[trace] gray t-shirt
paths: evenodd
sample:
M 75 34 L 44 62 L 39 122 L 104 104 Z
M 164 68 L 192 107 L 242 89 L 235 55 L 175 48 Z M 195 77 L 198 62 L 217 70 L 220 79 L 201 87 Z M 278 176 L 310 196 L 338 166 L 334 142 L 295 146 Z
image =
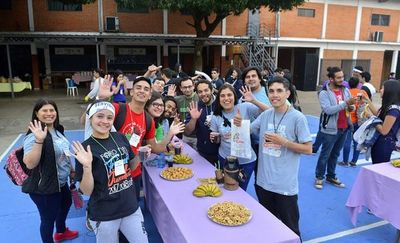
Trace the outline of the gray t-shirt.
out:
M 59 132 L 53 129 L 49 130 L 52 137 L 55 152 L 55 156 L 57 168 L 58 176 L 60 187 L 64 186 L 67 182 L 69 174 L 70 174 L 71 166 L 70 158 L 65 155 L 64 150 L 69 149 L 70 144 L 68 140 Z M 24 153 L 29 153 L 32 149 L 33 145 L 35 141 L 35 137 L 33 133 L 29 133 L 24 139 L 23 148 L 24 146 Z
M 298 177 L 300 154 L 292 151 L 283 146 L 276 145 L 271 143 L 266 143 L 263 139 L 265 132 L 273 133 L 275 132 L 280 135 L 293 142 L 300 143 L 310 142 L 312 141 L 306 118 L 302 113 L 291 107 L 284 117 L 284 113 L 275 113 L 275 109 L 270 109 L 263 112 L 251 125 L 251 133 L 259 134 L 260 138 L 258 161 L 258 167 L 257 184 L 266 190 L 284 195 L 294 195 L 298 194 Z M 274 112 L 275 114 L 275 122 L 274 119 Z
M 212 131 L 220 133 L 221 138 L 220 140 L 221 142 L 219 148 L 219 155 L 224 158 L 230 155 L 231 147 L 230 139 L 231 135 L 231 126 L 224 126 L 224 119 L 220 116 L 212 115 L 211 120 L 211 124 L 210 129 Z M 225 118 L 230 121 L 234 118 L 239 108 L 240 113 L 243 120 L 253 120 L 259 115 L 260 111 L 258 107 L 250 103 L 245 103 L 241 103 L 235 106 L 232 112 L 227 113 L 223 111 L 222 113 Z M 251 151 L 251 159 L 242 158 L 238 158 L 239 164 L 246 164 L 252 162 L 256 160 L 256 155 L 252 148 Z

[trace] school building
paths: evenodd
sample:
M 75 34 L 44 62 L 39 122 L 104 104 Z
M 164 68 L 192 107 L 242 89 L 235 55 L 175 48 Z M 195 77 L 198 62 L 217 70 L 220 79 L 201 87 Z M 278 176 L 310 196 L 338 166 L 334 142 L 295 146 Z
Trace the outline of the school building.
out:
M 76 72 L 90 71 L 98 67 L 110 72 L 118 68 L 131 73 L 141 73 L 152 63 L 166 67 L 174 67 L 176 63 L 181 63 L 184 71 L 193 71 L 193 59 L 195 30 L 185 22 L 192 22 L 191 16 L 180 12 L 170 12 L 165 10 L 131 9 L 118 7 L 114 0 L 98 0 L 92 4 L 65 4 L 56 0 L 1 0 L 0 8 L 0 76 L 18 76 L 22 78 L 29 77 L 34 89 L 42 89 L 45 77 L 50 77 L 53 83 L 65 84 L 64 79 Z M 261 68 L 269 70 L 277 66 L 290 69 L 294 74 L 294 82 L 299 90 L 314 90 L 326 77 L 326 67 L 331 66 L 342 66 L 347 78 L 355 65 L 360 65 L 372 74 L 372 84 L 379 88 L 382 81 L 386 80 L 391 70 L 400 76 L 399 58 L 400 42 L 400 2 L 396 0 L 311 0 L 292 10 L 273 13 L 264 8 L 258 12 L 246 11 L 239 16 L 230 16 L 224 19 L 206 41 L 203 51 L 203 70 L 207 72 L 213 67 L 220 67 L 222 76 L 231 65 L 242 67 L 253 63 L 251 57 L 256 61 L 262 61 Z M 265 55 L 259 55 L 261 48 Z

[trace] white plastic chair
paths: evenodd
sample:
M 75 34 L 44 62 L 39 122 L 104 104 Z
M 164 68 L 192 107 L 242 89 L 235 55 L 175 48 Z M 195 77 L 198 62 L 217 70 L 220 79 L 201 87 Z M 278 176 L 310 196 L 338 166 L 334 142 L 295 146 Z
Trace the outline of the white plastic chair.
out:
M 72 96 L 79 95 L 78 90 L 73 80 L 69 78 L 66 78 L 65 81 L 66 81 L 67 89 L 67 96 Z

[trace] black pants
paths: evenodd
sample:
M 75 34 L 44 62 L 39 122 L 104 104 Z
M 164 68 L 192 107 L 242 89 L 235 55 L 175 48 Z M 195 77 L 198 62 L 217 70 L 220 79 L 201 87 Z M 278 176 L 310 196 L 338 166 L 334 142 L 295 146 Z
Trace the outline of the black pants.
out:
M 40 216 L 41 220 L 40 229 L 41 238 L 44 243 L 53 243 L 53 239 L 54 221 L 56 224 L 56 232 L 61 233 L 65 232 L 66 228 L 65 222 L 70 208 L 72 203 L 71 193 L 67 184 L 66 186 L 61 187 L 61 191 L 53 194 L 47 195 L 35 194 L 31 193 L 29 194 L 32 200 L 36 205 L 39 211 Z
M 300 237 L 299 224 L 299 211 L 297 202 L 298 200 L 298 195 L 291 196 L 287 196 L 272 192 L 268 191 L 257 185 L 256 186 L 256 192 L 259 202 L 269 211 L 284 223 L 288 227 L 293 231 Z
M 218 151 L 217 153 L 212 155 L 203 153 L 199 151 L 198 151 L 200 155 L 204 158 L 211 164 L 214 166 L 215 166 L 218 160 Z

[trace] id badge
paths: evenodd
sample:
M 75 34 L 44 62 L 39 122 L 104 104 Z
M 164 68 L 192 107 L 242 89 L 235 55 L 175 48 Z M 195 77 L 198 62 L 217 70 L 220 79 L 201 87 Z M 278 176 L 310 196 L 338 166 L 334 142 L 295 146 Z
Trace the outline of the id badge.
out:
M 117 161 L 116 161 L 114 165 L 115 169 L 115 175 L 118 176 L 125 174 L 124 163 L 122 159 Z
M 134 147 L 138 147 L 136 146 L 138 145 L 140 140 L 140 136 L 135 133 L 134 132 L 131 136 L 130 140 L 129 141 L 130 145 Z
M 270 156 L 276 157 L 280 157 L 282 153 L 281 148 L 282 150 L 282 146 L 277 144 L 275 144 L 271 142 L 264 142 L 263 147 L 263 153 L 266 154 Z

